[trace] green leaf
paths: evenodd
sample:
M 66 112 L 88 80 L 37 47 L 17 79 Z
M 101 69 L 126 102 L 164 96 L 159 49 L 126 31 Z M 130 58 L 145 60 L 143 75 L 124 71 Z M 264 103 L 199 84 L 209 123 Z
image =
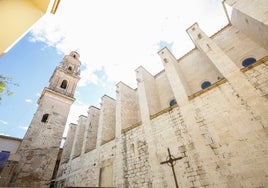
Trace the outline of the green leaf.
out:
M 6 88 L 6 84 L 5 83 L 0 81 L 0 93 L 2 93 Z
M 12 78 L 4 76 L 1 73 L 0 75 L 0 103 L 2 99 L 1 93 L 2 94 L 4 94 L 8 96 L 12 96 L 13 94 L 13 92 L 9 90 L 9 87 L 8 86 L 12 85 L 18 87 L 19 87 L 19 84 L 15 83 L 12 82 Z
M 7 95 L 9 96 L 13 96 L 14 93 L 12 92 L 8 92 Z

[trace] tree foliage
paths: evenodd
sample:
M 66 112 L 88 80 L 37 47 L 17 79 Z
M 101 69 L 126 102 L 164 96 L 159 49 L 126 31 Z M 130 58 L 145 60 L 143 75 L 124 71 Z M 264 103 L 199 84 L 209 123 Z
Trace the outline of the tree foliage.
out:
M 20 86 L 16 83 L 12 82 L 12 79 L 9 77 L 4 76 L 0 74 L 0 101 L 2 100 L 2 96 L 4 95 L 11 96 L 13 95 L 13 93 L 10 89 L 9 86 L 11 85 L 18 86 L 16 87 Z

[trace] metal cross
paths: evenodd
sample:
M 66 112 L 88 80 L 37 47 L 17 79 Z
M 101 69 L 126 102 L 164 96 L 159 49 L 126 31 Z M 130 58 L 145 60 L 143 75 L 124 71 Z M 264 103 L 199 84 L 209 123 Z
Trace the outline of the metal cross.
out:
M 170 150 L 168 147 L 168 155 L 167 160 L 160 163 L 160 164 L 164 164 L 168 163 L 167 164 L 172 167 L 173 174 L 176 186 L 176 188 L 180 188 L 178 186 L 177 179 L 175 173 L 174 167 L 176 163 L 176 160 L 179 160 L 183 158 L 184 157 L 180 157 L 174 158 L 175 157 L 170 154 Z

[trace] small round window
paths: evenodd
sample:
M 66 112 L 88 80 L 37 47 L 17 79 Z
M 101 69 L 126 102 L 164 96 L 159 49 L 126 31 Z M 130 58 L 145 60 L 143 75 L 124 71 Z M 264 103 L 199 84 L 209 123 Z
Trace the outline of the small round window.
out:
M 242 64 L 245 68 L 246 67 L 256 62 L 256 59 L 251 57 L 249 58 L 248 58 L 244 60 L 243 60 Z
M 211 83 L 208 81 L 206 81 L 202 83 L 201 86 L 202 89 L 209 88 L 207 87 L 211 86 Z

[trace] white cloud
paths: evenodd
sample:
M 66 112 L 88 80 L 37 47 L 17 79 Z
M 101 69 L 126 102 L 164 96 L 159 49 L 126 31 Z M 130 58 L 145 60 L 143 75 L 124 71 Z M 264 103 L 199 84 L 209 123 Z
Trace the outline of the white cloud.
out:
M 30 99 L 25 99 L 25 102 L 28 103 L 32 103 L 32 100 Z
M 9 123 L 3 120 L 0 120 L 0 123 L 4 125 L 7 125 Z
M 222 7 L 221 0 L 189 0 L 185 1 L 169 0 L 164 1 L 156 0 L 150 0 L 146 1 L 140 0 L 133 1 L 117 0 L 112 1 L 108 0 L 92 1 L 70 1 L 61 1 L 58 9 L 55 15 L 48 14 L 38 23 L 37 23 L 32 31 L 32 41 L 41 41 L 47 43 L 47 45 L 56 47 L 59 53 L 67 54 L 73 50 L 77 50 L 81 56 L 81 61 L 86 68 L 81 73 L 81 79 L 78 86 L 85 86 L 90 83 L 98 84 L 100 79 L 95 72 L 103 70 L 107 77 L 107 81 L 122 81 L 131 86 L 136 88 L 136 82 L 134 70 L 141 65 L 154 74 L 158 73 L 163 68 L 157 53 L 159 49 L 158 42 L 163 41 L 170 43 L 173 42 L 173 47 L 172 52 L 178 58 L 194 47 L 185 31 L 190 26 L 197 21 L 201 27 L 209 36 L 228 23 Z
M 97 84 L 99 80 L 99 79 L 95 73 L 94 75 L 94 71 L 96 71 L 88 68 L 88 66 L 85 70 L 81 71 L 80 78 L 81 76 L 80 82 L 79 80 L 78 85 L 79 87 L 86 86 L 88 84 L 92 83 Z
M 80 115 L 84 115 L 87 116 L 87 114 L 88 106 L 84 104 L 82 104 L 78 101 L 74 103 L 71 107 L 69 115 L 67 121 L 66 125 L 67 125 L 63 135 L 66 136 L 68 130 L 66 129 L 68 129 L 68 125 L 71 123 L 75 123 L 76 124 L 78 120 L 78 118 Z
M 9 135 L 4 133 L 0 133 L 0 135 L 7 136 L 11 136 Z
M 19 128 L 23 130 L 27 130 L 29 128 L 26 126 L 19 126 Z
M 74 50 L 78 51 L 83 67 L 78 84 L 79 87 L 86 86 L 91 83 L 104 87 L 109 83 L 122 81 L 135 89 L 136 85 L 135 69 L 142 66 L 154 75 L 163 69 L 162 63 L 157 53 L 160 49 L 160 43 L 172 44 L 172 53 L 178 58 L 191 50 L 194 46 L 185 30 L 196 22 L 209 36 L 216 32 L 228 23 L 222 5 L 221 0 L 189 0 L 185 1 L 171 0 L 162 1 L 158 0 L 137 0 L 133 1 L 117 0 L 82 1 L 76 0 L 61 1 L 55 15 L 49 14 L 45 15 L 33 28 L 31 42 L 40 41 L 56 48 L 59 54 L 68 54 Z M 76 123 L 80 114 L 86 115 L 88 106 L 76 102 L 71 106 L 70 115 L 67 121 L 67 125 L 72 122 Z

